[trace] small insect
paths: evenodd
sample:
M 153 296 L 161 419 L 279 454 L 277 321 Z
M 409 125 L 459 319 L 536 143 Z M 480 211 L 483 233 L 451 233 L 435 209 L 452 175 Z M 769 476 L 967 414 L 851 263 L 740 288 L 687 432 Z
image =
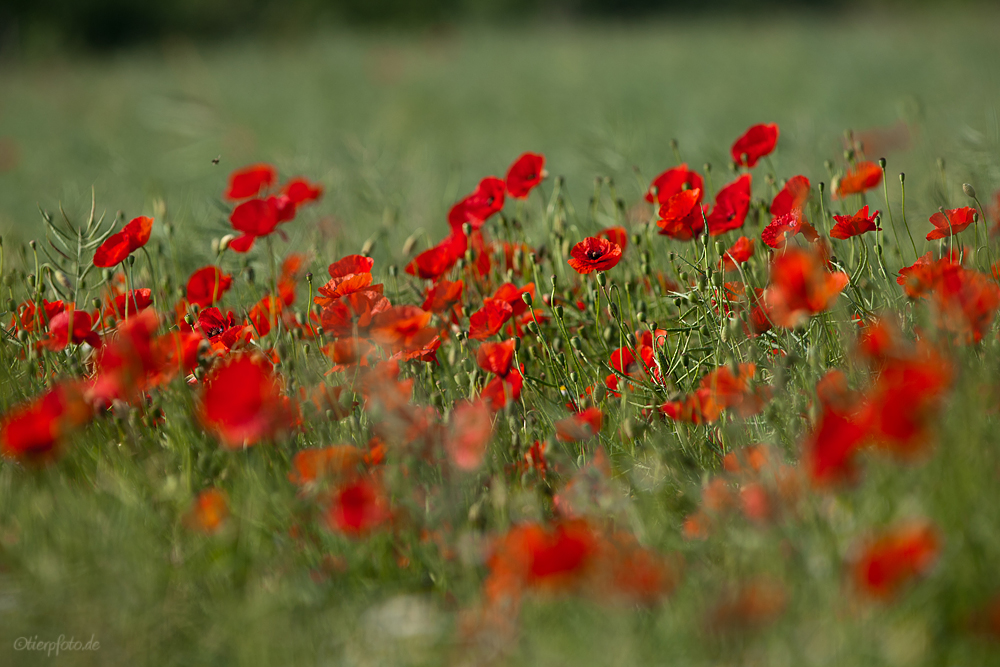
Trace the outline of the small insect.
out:
M 211 161 L 213 165 L 217 165 L 219 164 L 221 159 L 221 155 L 219 155 L 219 156 L 211 160 Z

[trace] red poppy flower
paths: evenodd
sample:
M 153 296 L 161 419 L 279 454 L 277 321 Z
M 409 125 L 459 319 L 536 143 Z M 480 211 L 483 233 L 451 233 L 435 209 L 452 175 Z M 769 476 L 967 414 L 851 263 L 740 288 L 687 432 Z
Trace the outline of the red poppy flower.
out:
M 33 462 L 47 461 L 55 456 L 58 448 L 68 434 L 89 421 L 93 412 L 83 400 L 78 388 L 70 384 L 61 384 L 28 402 L 13 406 L 0 420 L 0 454 L 9 459 Z
M 49 323 L 48 336 L 39 344 L 43 347 L 53 350 L 62 350 L 70 344 L 79 344 L 86 343 L 95 349 L 101 346 L 101 338 L 93 329 L 97 319 L 85 310 L 73 310 L 72 306 L 68 309 L 55 315 Z
M 372 338 L 382 346 L 393 350 L 404 349 L 411 349 L 415 338 L 421 338 L 425 334 L 432 315 L 431 313 L 413 305 L 391 306 L 373 316 L 369 329 Z M 438 334 L 438 329 L 430 328 L 430 332 L 434 335 Z
M 527 294 L 533 299 L 535 295 L 535 287 L 534 283 L 529 283 L 520 289 L 514 283 L 503 283 L 495 292 L 492 297 L 493 299 L 507 302 L 512 307 L 514 317 L 526 313 L 528 307 L 522 295 Z
M 229 515 L 229 508 L 226 496 L 222 491 L 213 488 L 205 490 L 199 493 L 185 518 L 185 524 L 192 529 L 209 534 L 217 533 L 222 527 Z
M 257 237 L 265 236 L 273 232 L 279 222 L 279 211 L 276 200 L 272 198 L 266 199 L 251 199 L 240 204 L 231 212 L 230 221 L 234 230 L 244 233 L 229 244 L 234 251 L 242 253 L 249 251 Z
M 742 227 L 749 211 L 751 195 L 751 178 L 750 174 L 745 174 L 735 181 L 722 188 L 717 195 L 715 205 L 707 217 L 709 233 L 713 237 L 738 228 Z
M 293 422 L 293 414 L 288 399 L 282 396 L 277 378 L 263 361 L 244 354 L 232 356 L 210 372 L 205 381 L 198 414 L 203 424 L 217 436 L 223 446 L 232 449 L 248 446 L 275 437 L 289 428 Z
M 976 211 L 970 207 L 965 207 L 958 209 L 951 209 L 933 214 L 929 220 L 936 228 L 927 234 L 926 239 L 931 240 L 946 238 L 962 231 L 975 222 L 977 217 Z
M 443 280 L 428 288 L 426 292 L 426 297 L 421 307 L 425 310 L 436 313 L 445 313 L 451 311 L 461 303 L 464 286 L 463 280 L 459 280 L 454 282 Z
M 858 474 L 855 458 L 858 451 L 863 447 L 867 432 L 862 419 L 857 412 L 858 404 L 854 401 L 839 404 L 831 401 L 824 402 L 823 409 L 818 423 L 805 440 L 803 447 L 803 462 L 807 473 L 813 485 L 817 487 L 824 487 L 853 482 Z
M 234 314 L 230 311 L 224 315 L 217 307 L 210 307 L 200 311 L 195 327 L 201 334 L 211 342 L 214 349 L 220 352 L 228 351 L 241 344 L 249 342 L 251 332 L 249 328 L 237 322 Z
M 902 286 L 907 296 L 913 299 L 921 298 L 933 288 L 945 271 L 956 270 L 952 267 L 958 266 L 956 258 L 944 257 L 938 260 L 933 259 L 932 252 L 929 251 L 916 260 L 913 265 L 900 269 L 897 279 L 897 283 Z
M 121 294 L 115 297 L 108 307 L 105 312 L 106 316 L 119 319 L 125 318 L 126 312 L 126 308 L 129 318 L 152 305 L 151 289 L 147 288 L 142 288 L 130 291 L 128 294 Z
M 801 231 L 808 241 L 813 241 L 818 238 L 818 234 L 813 226 L 802 218 L 800 211 L 796 210 L 782 217 L 773 219 L 762 231 L 761 236 L 762 241 L 771 248 L 780 249 L 785 247 L 787 238 L 794 236 Z
M 531 190 L 543 180 L 546 174 L 544 169 L 545 159 L 543 155 L 528 152 L 521 155 L 510 167 L 506 176 L 506 188 L 509 195 L 516 199 L 526 199 Z
M 598 407 L 591 407 L 559 421 L 555 422 L 556 436 L 559 441 L 574 442 L 588 439 L 597 435 L 600 431 L 604 415 Z
M 686 164 L 681 164 L 662 173 L 653 180 L 645 196 L 645 201 L 662 205 L 666 203 L 671 198 L 685 189 L 692 190 L 704 190 L 704 185 L 701 176 L 695 172 L 688 169 Z
M 474 230 L 478 230 L 486 220 L 503 208 L 506 186 L 505 182 L 498 178 L 490 176 L 485 178 L 480 182 L 475 191 L 453 206 L 448 215 L 448 221 L 455 235 L 461 233 L 463 224 L 468 222 Z
M 471 315 L 470 322 L 469 338 L 473 340 L 483 340 L 498 333 L 502 327 L 513 315 L 513 308 L 505 301 L 494 299 L 486 299 L 482 308 Z
M 444 444 L 445 450 L 453 465 L 461 470 L 471 471 L 481 467 L 492 433 L 492 414 L 484 400 L 474 402 L 460 402 L 453 411 Z
M 515 594 L 524 587 L 546 590 L 564 590 L 577 587 L 583 582 L 597 556 L 600 544 L 599 537 L 589 524 L 582 520 L 562 521 L 550 528 L 537 524 L 526 524 L 514 527 L 499 541 L 489 561 L 490 575 L 487 590 L 500 584 L 511 589 L 505 592 Z
M 730 248 L 723 253 L 723 257 L 720 261 L 720 268 L 726 271 L 736 271 L 738 265 L 742 264 L 749 260 L 754 254 L 754 241 L 742 235 Z
M 787 181 L 782 190 L 776 195 L 771 204 L 770 209 L 771 216 L 780 217 L 797 210 L 801 211 L 808 200 L 810 193 L 810 182 L 808 178 L 801 175 L 797 175 Z
M 306 179 L 301 177 L 297 177 L 290 180 L 284 185 L 281 191 L 291 202 L 296 207 L 302 204 L 312 202 L 317 200 L 322 196 L 324 191 L 322 185 L 311 183 Z
M 94 356 L 94 372 L 87 388 L 87 398 L 96 405 L 109 406 L 113 400 L 132 401 L 149 386 L 149 382 L 159 371 L 159 361 L 153 348 L 153 337 L 159 325 L 159 319 L 154 310 L 146 309 L 139 313 L 133 313 L 128 321 L 120 324 L 116 331 Z
M 66 305 L 60 300 L 50 302 L 42 298 L 42 307 L 38 308 L 34 301 L 26 301 L 20 304 L 11 320 L 11 327 L 31 333 L 47 329 L 50 321 L 59 313 L 66 310 Z
M 880 185 L 882 178 L 882 170 L 880 165 L 867 161 L 857 163 L 854 169 L 850 170 L 836 182 L 834 187 L 835 197 L 841 199 L 853 194 L 859 194 Z
M 184 374 L 192 371 L 197 366 L 204 338 L 196 332 L 190 331 L 186 332 L 172 331 L 153 340 L 152 348 L 156 363 L 157 372 L 150 380 L 150 386 L 159 385 L 169 381 L 179 373 Z
M 331 301 L 321 312 L 321 324 L 326 332 L 333 337 L 357 335 L 367 335 L 373 317 L 391 306 L 390 302 L 383 294 L 383 285 L 379 284 L 355 290 Z M 354 278 L 365 277 L 364 274 L 356 274 Z
M 348 255 L 341 259 L 330 264 L 328 268 L 328 272 L 331 278 L 338 278 L 348 276 L 354 274 L 360 274 L 371 273 L 374 263 L 372 258 L 361 255 Z
M 460 230 L 450 236 L 437 245 L 421 253 L 408 264 L 405 269 L 408 274 L 427 280 L 437 280 L 453 268 L 458 260 L 463 256 L 467 249 L 468 241 Z
M 882 229 L 877 226 L 877 219 L 879 215 L 879 211 L 875 211 L 874 214 L 869 215 L 869 210 L 867 204 L 864 207 L 852 216 L 832 215 L 836 223 L 830 231 L 830 237 L 843 240 L 854 237 L 870 231 L 879 231 Z
M 770 269 L 770 283 L 763 295 L 771 322 L 782 327 L 793 328 L 805 322 L 811 315 L 827 310 L 834 302 L 841 291 L 847 286 L 849 279 L 845 273 L 828 271 L 818 253 L 808 250 L 791 247 L 774 259 Z
M 230 176 L 229 185 L 224 196 L 231 200 L 239 200 L 257 196 L 261 190 L 269 188 L 277 181 L 277 172 L 273 166 L 266 164 L 255 164 L 233 172 Z
M 254 328 L 258 337 L 263 337 L 268 335 L 272 328 L 276 326 L 283 310 L 283 300 L 270 295 L 265 294 L 250 310 L 247 316 Z
M 121 262 L 133 252 L 144 246 L 148 241 L 150 237 L 153 219 L 145 216 L 139 216 L 126 224 L 122 231 L 108 237 L 95 252 L 93 260 L 94 265 L 98 267 L 112 267 Z
M 603 230 L 597 234 L 597 238 L 604 238 L 620 246 L 623 252 L 625 251 L 628 241 L 628 234 L 626 229 L 621 226 L 614 226 Z
M 576 245 L 571 249 L 569 263 L 572 268 L 582 275 L 586 275 L 595 271 L 606 271 L 617 265 L 621 258 L 622 252 L 620 246 L 606 239 L 601 239 L 593 237 L 588 237 Z
M 940 535 L 933 525 L 923 520 L 916 520 L 890 529 L 862 546 L 851 567 L 854 581 L 860 590 L 872 597 L 882 599 L 893 596 L 909 581 L 928 572 L 935 563 L 942 548 Z
M 482 343 L 477 350 L 476 357 L 477 364 L 485 371 L 504 378 L 510 371 L 515 349 L 515 340 L 509 340 L 496 343 Z
M 779 134 L 779 129 L 777 125 L 773 124 L 760 124 L 752 126 L 732 145 L 731 152 L 733 162 L 740 166 L 754 167 L 761 158 L 770 154 L 775 149 Z
M 512 402 L 519 400 L 524 380 L 522 373 L 523 366 L 519 369 L 512 368 L 505 376 L 493 378 L 483 389 L 479 396 L 495 411 L 499 411 Z
M 186 297 L 189 302 L 203 308 L 211 306 L 219 302 L 224 294 L 229 290 L 232 284 L 232 277 L 228 274 L 223 273 L 220 269 L 214 266 L 206 266 L 194 272 L 188 280 L 186 288 Z
M 327 523 L 333 529 L 355 538 L 363 537 L 383 524 L 391 518 L 388 506 L 388 502 L 379 486 L 372 479 L 360 478 L 341 487 L 335 494 L 327 512 Z
M 703 208 L 699 205 L 702 197 L 701 189 L 683 190 L 672 197 L 660 208 L 659 213 L 660 218 L 656 222 L 660 230 L 659 234 L 683 241 L 695 239 L 700 235 L 704 228 L 704 215 Z
M 956 342 L 967 344 L 980 342 L 990 327 L 1000 303 L 1000 288 L 986 275 L 980 272 L 967 270 L 960 266 L 952 264 L 942 270 L 932 289 L 932 301 L 936 307 L 939 328 L 956 334 Z

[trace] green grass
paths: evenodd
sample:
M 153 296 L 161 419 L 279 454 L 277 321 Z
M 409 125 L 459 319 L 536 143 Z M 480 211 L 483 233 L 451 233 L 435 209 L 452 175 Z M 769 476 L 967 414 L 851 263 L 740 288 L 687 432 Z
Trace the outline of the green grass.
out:
M 16 259 L 15 242 L 44 234 L 36 204 L 53 211 L 61 200 L 78 221 L 95 188 L 99 211 L 157 214 L 153 243 L 175 261 L 156 266 L 165 283 L 155 285 L 144 258 L 136 262 L 136 279 L 164 292 L 211 259 L 210 240 L 229 231 L 219 200 L 229 170 L 253 161 L 273 161 L 285 176 L 304 174 L 326 185 L 326 198 L 290 225 L 291 249 L 312 249 L 314 272 L 375 238 L 376 280 L 392 286 L 386 267 L 404 262 L 403 239 L 419 229 L 434 243 L 445 234 L 447 209 L 487 174 L 499 174 L 524 150 L 545 152 L 551 172 L 566 176 L 573 234 L 588 235 L 613 216 L 585 214 L 595 176 L 612 175 L 625 202 L 638 201 L 644 180 L 674 164 L 671 138 L 692 167 L 713 163 L 716 189 L 730 177 L 726 164 L 731 141 L 754 122 L 778 122 L 782 132 L 778 152 L 756 172 L 828 180 L 824 160 L 842 164 L 842 131 L 909 122 L 916 128 L 913 150 L 888 155 L 890 173 L 907 172 L 907 215 L 916 234 L 939 204 L 965 205 L 959 184 L 972 181 L 984 200 L 1000 182 L 996 112 L 1000 99 L 1000 46 L 993 36 L 997 15 L 945 17 L 861 16 L 754 24 L 682 23 L 603 29 L 590 27 L 369 36 L 335 34 L 289 42 L 170 46 L 111 57 L 2 65 L 0 77 L 0 134 L 17 145 L 18 163 L 0 175 L 0 220 L 7 256 Z M 59 655 L 60 664 L 131 665 L 478 664 L 478 654 L 453 645 L 460 612 L 477 604 L 484 569 L 474 556 L 478 540 L 516 520 L 543 515 L 549 499 L 503 474 L 513 450 L 512 428 L 502 413 L 487 470 L 448 487 L 458 500 L 432 512 L 408 492 L 437 475 L 404 458 L 390 461 L 386 475 L 402 509 L 438 528 L 449 518 L 458 559 L 449 561 L 407 532 L 411 566 L 397 567 L 394 539 L 385 533 L 357 542 L 312 526 L 316 542 L 294 541 L 288 531 L 314 510 L 287 480 L 290 459 L 297 449 L 367 438 L 371 414 L 333 425 L 311 411 L 303 432 L 280 444 L 226 452 L 197 425 L 192 391 L 177 381 L 156 395 L 168 418 L 159 428 L 146 427 L 135 409 L 95 421 L 55 465 L 35 471 L 0 462 L 0 664 L 46 664 L 57 658 L 11 650 L 18 636 L 98 638 L 100 651 Z M 616 518 L 648 546 L 685 557 L 684 575 L 674 595 L 654 610 L 612 609 L 588 599 L 529 599 L 500 662 L 530 665 L 975 665 L 997 660 L 996 648 L 964 631 L 965 616 L 997 590 L 1000 449 L 996 428 L 997 333 L 994 326 L 981 346 L 954 350 L 957 379 L 936 422 L 933 452 L 912 466 L 866 457 L 863 484 L 835 494 L 808 493 L 798 514 L 761 529 L 732 517 L 705 543 L 682 540 L 680 524 L 699 501 L 701 483 L 717 471 L 706 429 L 658 423 L 634 439 L 619 430 L 639 412 L 607 399 L 605 437 L 613 462 Z M 840 355 L 853 336 L 852 308 L 843 297 L 831 316 L 839 343 L 825 340 L 819 327 L 778 339 L 790 356 L 769 360 L 751 339 L 735 343 L 760 358 L 778 389 L 766 419 L 726 422 L 730 447 L 765 440 L 794 461 L 818 375 L 835 358 L 859 386 L 867 374 Z M 940 526 L 946 542 L 938 568 L 889 605 L 860 601 L 849 592 L 842 565 L 859 535 L 916 514 Z M 787 582 L 790 604 L 780 619 L 762 629 L 718 636 L 705 630 L 713 603 L 727 586 L 761 573 Z M 212 484 L 227 491 L 234 515 L 220 535 L 194 534 L 182 523 L 194 493 Z M 18 347 L 5 341 L 0 350 L 3 412 L 44 385 Z M 926 314 L 880 283 L 862 288 L 866 298 L 901 311 L 910 333 Z M 314 351 L 297 367 L 281 366 L 293 387 L 323 383 L 324 359 Z M 559 399 L 537 388 L 533 437 L 549 438 Z M 448 372 L 466 381 L 470 349 L 451 339 L 442 350 Z M 671 271 L 667 249 L 688 252 L 691 247 L 653 237 L 653 269 Z M 245 310 L 260 294 L 239 275 L 227 307 Z M 637 253 L 608 278 L 626 285 L 639 277 Z M 653 299 L 649 319 L 678 320 L 671 299 Z M 46 364 L 61 374 L 80 369 L 78 361 L 48 354 Z M 558 445 L 552 457 L 572 473 L 577 451 Z M 428 374 L 413 369 L 422 403 L 435 391 Z M 597 328 L 580 317 L 580 335 L 596 350 Z M 525 231 L 531 244 L 550 242 L 547 230 L 536 224 Z M 331 240 L 315 231 L 326 217 L 342 231 Z M 884 219 L 890 271 L 901 266 Z M 402 278 L 393 303 L 415 301 Z M 6 282 L 4 294 L 23 298 L 27 286 Z M 266 276 L 264 243 L 250 261 Z M 534 197 L 525 211 L 534 224 L 543 216 Z M 759 255 L 752 268 L 760 285 L 767 269 Z M 552 267 L 544 264 L 539 289 L 547 290 Z M 331 554 L 344 560 L 345 573 L 323 560 Z M 898 210 L 898 185 L 890 180 L 892 205 Z M 879 190 L 868 201 L 882 208 Z M 163 221 L 178 231 L 167 239 Z

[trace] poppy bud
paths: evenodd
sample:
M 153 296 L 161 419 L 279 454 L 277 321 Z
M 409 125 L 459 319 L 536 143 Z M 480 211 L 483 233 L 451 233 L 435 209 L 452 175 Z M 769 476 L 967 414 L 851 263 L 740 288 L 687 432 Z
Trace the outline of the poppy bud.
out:
M 34 288 L 35 284 L 35 276 L 33 273 L 27 275 L 27 281 L 29 285 L 29 287 Z
M 879 167 L 883 170 L 885 169 L 886 165 L 886 160 L 884 157 L 880 157 L 878 161 Z
M 646 316 L 645 312 L 640 310 L 636 313 L 636 318 L 640 323 L 644 323 L 646 320 Z
M 905 173 L 900 173 L 899 178 L 901 184 L 905 182 Z
M 362 246 L 360 254 L 366 257 L 369 257 L 372 251 L 375 244 L 374 239 L 367 239 Z
M 577 374 L 575 371 L 571 371 L 573 372 L 570 372 L 569 377 L 570 381 L 575 384 L 577 383 Z
M 562 320 L 564 315 L 564 309 L 562 305 L 557 305 L 554 310 L 556 317 L 560 320 Z
M 598 384 L 593 391 L 593 397 L 596 403 L 600 403 L 604 401 L 607 395 L 607 387 L 603 384 Z
M 637 340 L 634 334 L 630 332 L 627 336 L 626 339 L 628 343 L 629 346 L 634 348 L 636 346 Z
M 673 302 L 675 307 L 679 308 L 681 307 L 683 302 L 681 298 L 676 296 L 673 300 Z
M 212 254 L 216 255 L 223 251 L 220 239 L 216 238 L 213 238 L 210 245 Z
M 609 304 L 609 310 L 613 318 L 618 319 L 618 308 L 616 304 L 612 302 L 612 303 Z
M 972 185 L 968 183 L 964 183 L 962 187 L 965 194 L 972 199 L 976 199 L 977 195 L 976 191 Z
M 633 245 L 637 246 L 641 245 L 643 238 L 640 234 L 636 233 L 632 235 L 631 240 L 633 244 Z
M 201 367 L 194 368 L 194 375 L 196 379 L 200 381 L 204 380 L 206 373 L 205 369 Z
M 600 287 L 606 287 L 607 280 L 606 276 L 603 272 L 597 273 L 597 281 Z
M 398 267 L 394 264 L 388 266 L 388 273 L 390 277 L 395 278 L 398 274 Z
M 22 329 L 17 332 L 17 339 L 22 343 L 26 341 L 28 336 L 28 332 Z
M 685 271 L 681 271 L 679 275 L 679 277 L 682 283 L 688 284 L 689 280 L 689 274 Z
M 574 350 L 581 351 L 582 349 L 582 342 L 579 336 L 573 336 L 570 340 L 571 346 Z
M 519 351 L 521 347 L 521 339 L 522 338 L 518 337 L 514 339 L 514 349 L 515 351 Z
M 92 301 L 92 307 L 97 310 L 99 310 L 100 309 L 102 304 L 100 299 L 95 297 Z
M 521 297 L 523 302 L 530 307 L 532 306 L 533 299 L 531 294 L 527 292 L 522 292 Z
M 29 241 L 29 246 L 32 250 L 36 250 L 37 242 L 33 239 Z

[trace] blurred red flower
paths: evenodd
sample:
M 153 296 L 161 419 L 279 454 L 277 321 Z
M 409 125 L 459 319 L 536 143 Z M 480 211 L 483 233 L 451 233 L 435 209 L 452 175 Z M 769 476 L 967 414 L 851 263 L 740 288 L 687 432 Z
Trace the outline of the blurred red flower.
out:
M 778 217 L 786 215 L 794 211 L 802 211 L 805 204 L 809 200 L 811 186 L 808 177 L 797 175 L 788 180 L 783 188 L 774 198 L 770 207 L 771 216 Z
M 705 227 L 704 210 L 700 204 L 703 192 L 699 189 L 684 190 L 673 196 L 659 209 L 659 219 L 655 222 L 660 229 L 659 234 L 683 241 L 695 239 L 701 234 Z
M 936 228 L 927 234 L 926 240 L 942 239 L 959 233 L 975 222 L 978 216 L 974 208 L 967 207 L 956 209 L 951 209 L 933 214 L 929 220 Z
M 464 199 L 453 206 L 448 215 L 448 221 L 454 234 L 461 234 L 463 224 L 467 222 L 472 226 L 473 230 L 478 230 L 486 220 L 503 208 L 506 188 L 505 182 L 498 178 L 491 176 L 483 179 L 474 191 Z
M 153 219 L 145 216 L 140 216 L 127 223 L 122 231 L 108 237 L 95 252 L 93 260 L 94 265 L 98 267 L 112 267 L 123 261 L 133 252 L 144 246 L 148 241 L 150 237 Z
M 882 171 L 880 165 L 867 161 L 858 163 L 834 184 L 835 198 L 844 198 L 850 195 L 862 193 L 879 185 L 882 180 Z
M 731 152 L 733 162 L 740 166 L 754 167 L 761 158 L 770 154 L 775 149 L 779 135 L 779 129 L 777 125 L 773 124 L 758 124 L 751 127 L 732 145 Z
M 819 254 L 813 251 L 790 247 L 772 261 L 770 272 L 770 282 L 763 295 L 770 319 L 775 325 L 787 328 L 793 328 L 802 324 L 812 315 L 827 310 L 835 301 L 840 292 L 847 286 L 849 279 L 845 273 L 828 271 Z
M 893 596 L 907 583 L 916 577 L 926 574 L 935 563 L 942 548 L 941 538 L 934 525 L 922 520 L 915 520 L 889 529 L 861 546 L 851 566 L 854 582 L 863 593 L 875 598 L 884 599 Z
M 255 164 L 233 172 L 229 179 L 229 185 L 224 195 L 229 200 L 239 200 L 257 196 L 261 190 L 269 188 L 277 181 L 277 173 L 274 167 L 268 164 Z
M 277 436 L 290 428 L 294 417 L 290 403 L 281 393 L 279 384 L 268 364 L 261 359 L 245 354 L 239 354 L 225 360 L 210 372 L 205 381 L 198 413 L 202 422 L 220 441 L 223 446 L 232 449 L 248 446 Z

